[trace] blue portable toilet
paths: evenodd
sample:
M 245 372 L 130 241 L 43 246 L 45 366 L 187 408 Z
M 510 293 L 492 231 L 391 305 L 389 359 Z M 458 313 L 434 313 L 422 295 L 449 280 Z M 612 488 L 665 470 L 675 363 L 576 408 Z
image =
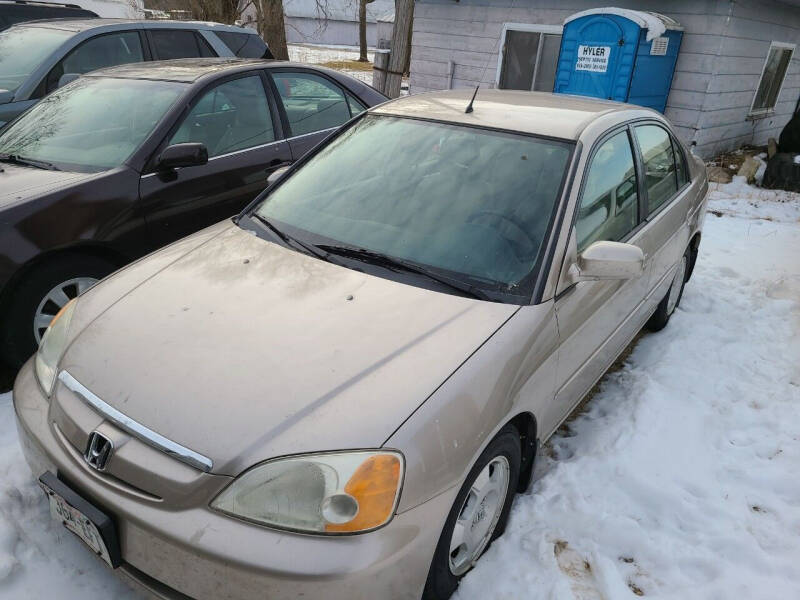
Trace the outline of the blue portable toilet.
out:
M 553 92 L 587 96 L 633 103 L 664 112 L 684 30 L 675 20 L 657 13 L 608 7 L 588 10 L 573 14 L 565 20 Z

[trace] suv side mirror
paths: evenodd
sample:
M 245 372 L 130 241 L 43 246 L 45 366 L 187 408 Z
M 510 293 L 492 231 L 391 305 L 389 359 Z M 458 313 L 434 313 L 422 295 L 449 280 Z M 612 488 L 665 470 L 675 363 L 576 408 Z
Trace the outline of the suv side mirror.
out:
M 65 73 L 60 76 L 58 81 L 57 88 L 60 88 L 66 85 L 79 78 L 81 74 L 75 73 Z
M 280 179 L 289 168 L 288 164 L 275 170 L 268 176 L 267 183 L 267 187 L 271 187 L 279 179 Z
M 205 165 L 208 161 L 208 152 L 205 144 L 194 142 L 184 143 L 174 144 L 165 148 L 156 160 L 156 168 L 161 171 L 184 167 Z
M 592 244 L 579 255 L 577 261 L 570 269 L 573 281 L 602 280 L 621 280 L 638 278 L 643 274 L 645 257 L 643 251 L 637 246 L 631 244 L 609 241 L 599 241 Z

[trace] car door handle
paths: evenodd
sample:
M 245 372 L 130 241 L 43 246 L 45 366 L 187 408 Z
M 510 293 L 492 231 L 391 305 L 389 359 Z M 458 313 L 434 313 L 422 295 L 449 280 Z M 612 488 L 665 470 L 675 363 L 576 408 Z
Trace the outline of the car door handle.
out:
M 268 168 L 266 170 L 270 171 L 279 168 L 286 166 L 290 166 L 292 164 L 291 161 L 283 161 L 280 159 L 274 159 L 268 164 Z

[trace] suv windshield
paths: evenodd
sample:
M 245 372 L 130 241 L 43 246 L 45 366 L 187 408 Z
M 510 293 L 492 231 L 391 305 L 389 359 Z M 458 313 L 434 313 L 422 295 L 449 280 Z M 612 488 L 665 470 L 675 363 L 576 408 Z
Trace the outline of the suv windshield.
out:
M 32 108 L 0 134 L 0 155 L 12 155 L 21 159 L 50 163 L 59 169 L 89 172 L 105 170 L 121 165 L 142 143 L 185 88 L 183 83 L 146 80 L 84 77 L 54 92 Z
M 368 115 L 332 141 L 264 199 L 256 209 L 256 215 L 280 227 L 288 225 L 292 235 L 323 247 L 342 246 L 366 250 L 429 268 L 470 285 L 518 296 L 531 292 L 529 284 L 552 219 L 573 145 L 565 141 L 406 118 Z
M 37 27 L 14 27 L 0 33 L 0 90 L 15 91 L 53 50 L 74 34 L 73 32 Z

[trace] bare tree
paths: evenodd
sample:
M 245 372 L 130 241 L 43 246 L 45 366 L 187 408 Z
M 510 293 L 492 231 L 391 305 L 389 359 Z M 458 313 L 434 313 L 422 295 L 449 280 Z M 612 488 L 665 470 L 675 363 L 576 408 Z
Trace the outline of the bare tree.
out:
M 239 0 L 189 0 L 189 9 L 192 13 L 192 17 L 199 20 L 217 22 L 227 24 L 232 24 L 239 18 L 246 8 L 249 3 L 243 3 Z
M 359 0 L 359 37 L 360 55 L 358 60 L 361 62 L 368 62 L 367 49 L 367 4 L 374 2 L 374 0 Z

